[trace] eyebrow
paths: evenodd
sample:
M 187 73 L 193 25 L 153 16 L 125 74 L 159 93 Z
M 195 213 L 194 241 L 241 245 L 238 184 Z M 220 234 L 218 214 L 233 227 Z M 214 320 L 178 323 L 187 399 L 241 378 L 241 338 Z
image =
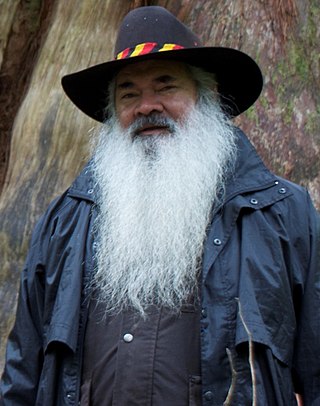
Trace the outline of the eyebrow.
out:
M 162 75 L 158 77 L 156 77 L 153 81 L 157 83 L 162 83 L 164 84 L 171 83 L 177 80 L 177 78 L 166 74 L 167 75 Z M 129 89 L 134 87 L 134 82 L 128 80 L 118 84 L 117 87 L 119 89 Z
M 117 88 L 121 89 L 125 89 L 132 88 L 134 86 L 133 82 L 127 81 L 120 83 L 117 85 Z
M 158 77 L 154 80 L 157 82 L 164 83 L 170 83 L 178 79 L 170 75 L 162 75 Z

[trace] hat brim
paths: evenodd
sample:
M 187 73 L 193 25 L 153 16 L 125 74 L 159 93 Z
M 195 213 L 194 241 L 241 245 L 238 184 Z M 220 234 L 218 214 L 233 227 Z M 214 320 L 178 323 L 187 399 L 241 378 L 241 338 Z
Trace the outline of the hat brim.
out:
M 259 96 L 263 86 L 263 79 L 260 69 L 254 60 L 245 53 L 231 48 L 215 47 L 197 47 L 191 48 L 146 54 L 130 58 L 105 62 L 62 77 L 62 85 L 66 94 L 79 109 L 95 120 L 103 123 L 107 118 L 106 109 L 108 86 L 109 82 L 120 69 L 129 64 L 151 59 L 158 60 L 175 60 L 184 62 L 194 66 L 200 67 L 207 71 L 215 74 L 218 82 L 218 90 L 223 108 L 232 117 L 239 115 L 253 105 Z

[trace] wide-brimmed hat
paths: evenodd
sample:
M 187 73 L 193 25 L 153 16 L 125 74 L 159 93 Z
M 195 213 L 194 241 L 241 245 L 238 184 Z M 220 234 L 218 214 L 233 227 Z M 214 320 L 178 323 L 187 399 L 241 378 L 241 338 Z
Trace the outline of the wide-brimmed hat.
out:
M 222 105 L 230 116 L 236 116 L 248 109 L 257 99 L 261 91 L 263 83 L 261 72 L 257 64 L 246 54 L 238 50 L 222 47 L 204 47 L 197 36 L 166 9 L 158 6 L 148 6 L 134 9 L 126 15 L 120 27 L 115 47 L 114 60 L 96 65 L 72 74 L 67 75 L 62 78 L 62 85 L 67 95 L 78 108 L 93 119 L 102 122 L 107 119 L 106 105 L 108 98 L 108 85 L 110 81 L 119 70 L 128 64 L 150 59 L 175 60 L 184 62 L 201 68 L 216 75 L 218 90 Z

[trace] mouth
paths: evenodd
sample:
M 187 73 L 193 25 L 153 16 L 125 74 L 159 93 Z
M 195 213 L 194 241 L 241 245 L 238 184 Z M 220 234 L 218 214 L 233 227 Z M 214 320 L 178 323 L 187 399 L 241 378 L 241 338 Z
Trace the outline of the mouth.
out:
M 145 136 L 162 135 L 166 135 L 171 133 L 172 132 L 169 126 L 153 125 L 146 125 L 144 126 L 139 128 L 135 130 L 134 135 L 135 136 Z

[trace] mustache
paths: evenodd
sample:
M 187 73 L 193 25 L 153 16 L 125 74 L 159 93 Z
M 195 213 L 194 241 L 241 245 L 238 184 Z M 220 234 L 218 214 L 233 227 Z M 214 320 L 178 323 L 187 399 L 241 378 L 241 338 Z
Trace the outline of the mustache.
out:
M 163 128 L 173 134 L 176 132 L 177 126 L 176 122 L 172 119 L 164 116 L 159 113 L 154 112 L 149 114 L 148 116 L 142 116 L 138 118 L 134 121 L 129 128 L 129 131 L 133 138 L 139 136 L 141 131 L 146 128 L 156 127 Z

